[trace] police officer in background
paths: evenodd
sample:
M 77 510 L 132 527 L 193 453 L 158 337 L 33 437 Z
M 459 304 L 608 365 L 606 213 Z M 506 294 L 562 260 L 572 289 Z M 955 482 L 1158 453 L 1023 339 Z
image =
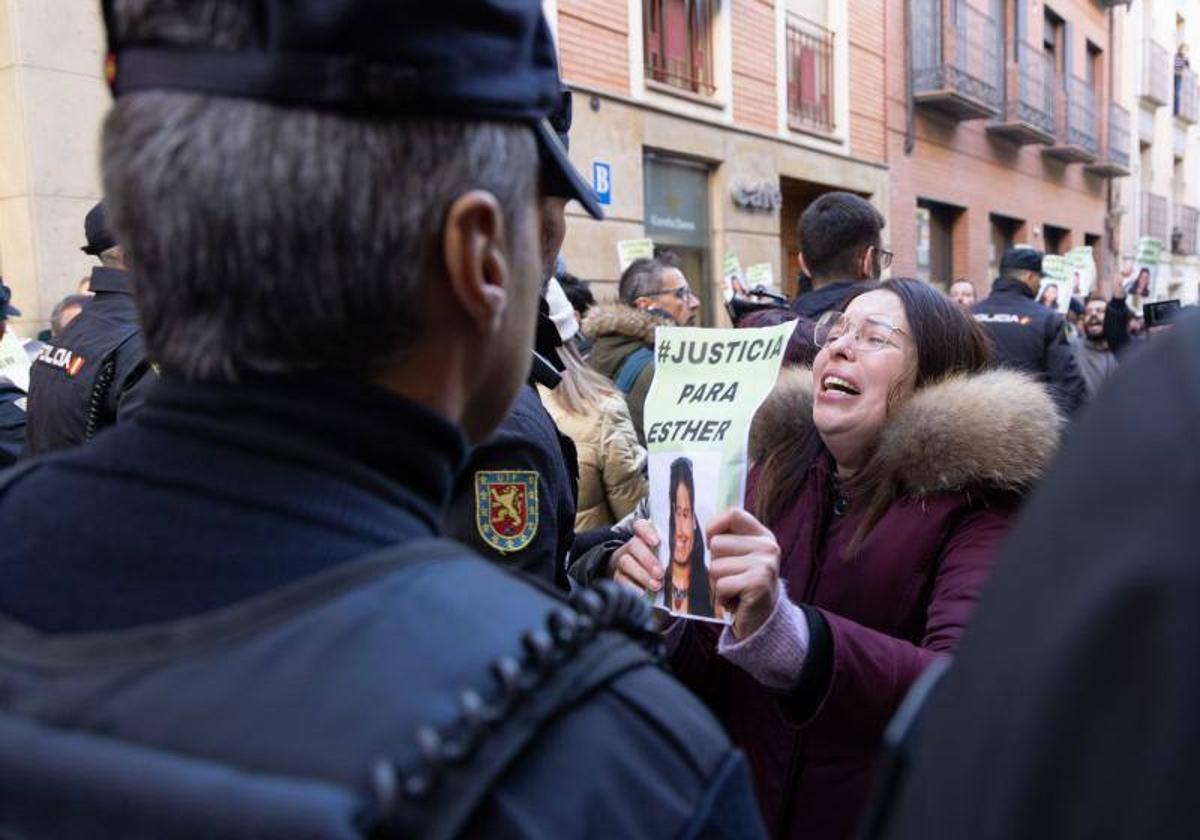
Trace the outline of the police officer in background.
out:
M 566 232 L 565 206 L 577 191 L 543 153 L 539 201 L 542 298 L 539 311 L 530 381 L 520 389 L 512 408 L 491 437 L 471 451 L 466 466 L 456 483 L 445 525 L 446 533 L 503 565 L 514 568 L 566 590 L 566 563 L 573 544 L 578 485 L 577 453 L 573 442 L 561 433 L 543 405 L 535 386 L 557 387 L 562 364 L 556 352 L 562 340 L 551 318 L 545 294 Z M 566 153 L 572 119 L 572 94 L 565 89 L 549 122 Z M 586 194 L 582 205 L 597 219 L 604 218 L 595 197 Z
M 1032 248 L 1014 247 L 1006 250 L 1002 256 L 999 277 L 994 282 L 989 296 L 972 307 L 973 314 L 991 338 L 996 364 L 1029 372 L 1048 385 L 1060 411 L 1068 417 L 1081 407 L 1086 397 L 1086 387 L 1067 336 L 1064 319 L 1061 313 L 1036 302 L 1036 295 L 1040 287 L 1043 253 Z
M 71 447 L 91 439 L 101 430 L 131 416 L 143 402 L 147 385 L 153 380 L 143 344 L 123 252 L 110 229 L 103 203 L 98 203 L 85 217 L 86 244 L 81 250 L 98 258 L 101 265 L 91 270 L 90 289 L 95 295 L 65 329 L 42 346 L 30 370 L 29 412 L 25 454 L 30 456 Z
M 554 49 L 539 1 L 340 0 L 140 2 L 105 3 L 114 103 L 105 123 L 102 158 L 107 206 L 131 258 L 146 343 L 162 372 L 139 413 L 82 448 L 17 466 L 0 489 L 0 531 L 21 536 L 0 544 L 0 835 L 199 837 L 759 837 L 762 831 L 744 762 L 703 706 L 654 663 L 644 603 L 620 587 L 583 591 L 568 605 L 436 533 L 470 443 L 488 439 L 528 377 L 539 298 L 538 149 L 586 204 L 590 196 L 544 120 L 560 99 Z

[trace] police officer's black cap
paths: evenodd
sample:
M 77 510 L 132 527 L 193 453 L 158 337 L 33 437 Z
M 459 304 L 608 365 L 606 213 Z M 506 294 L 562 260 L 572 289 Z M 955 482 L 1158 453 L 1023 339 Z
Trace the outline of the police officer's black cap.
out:
M 98 255 L 116 246 L 116 241 L 108 225 L 106 214 L 102 203 L 98 203 L 86 215 L 84 224 L 85 230 L 86 245 L 80 249 L 85 253 L 91 255 Z
M 561 88 L 553 42 L 538 0 L 259 0 L 251 4 L 257 26 L 253 45 L 238 51 L 194 49 L 121 40 L 113 27 L 112 0 L 101 0 L 110 39 L 106 75 L 115 97 L 147 90 L 175 90 L 259 100 L 285 106 L 307 107 L 387 117 L 420 116 L 523 122 L 535 130 L 547 183 L 560 177 L 568 198 L 578 199 L 594 218 L 604 217 L 595 194 L 570 163 L 566 151 L 547 119 L 561 104 Z
M 0 278 L 0 322 L 9 317 L 19 317 L 21 314 L 20 310 L 11 305 L 12 290 Z
M 1026 270 L 1041 273 L 1042 269 L 1043 253 L 1033 248 L 1011 247 L 1003 252 L 1000 266 L 1001 270 L 1009 269 L 1018 270 Z

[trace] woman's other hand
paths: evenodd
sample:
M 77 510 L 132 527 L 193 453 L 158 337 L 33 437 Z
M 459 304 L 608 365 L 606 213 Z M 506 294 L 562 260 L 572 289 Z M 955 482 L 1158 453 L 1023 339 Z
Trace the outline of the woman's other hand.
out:
M 656 550 L 659 544 L 659 538 L 653 525 L 649 520 L 636 520 L 633 527 L 635 535 L 615 552 L 612 559 L 613 579 L 643 591 L 659 592 L 662 588 L 664 572 L 657 559 Z
M 733 634 L 739 641 L 751 635 L 770 617 L 779 596 L 778 578 L 781 552 L 773 533 L 748 512 L 740 508 L 731 508 L 714 519 L 706 532 L 710 555 L 710 573 L 717 602 L 733 616 Z

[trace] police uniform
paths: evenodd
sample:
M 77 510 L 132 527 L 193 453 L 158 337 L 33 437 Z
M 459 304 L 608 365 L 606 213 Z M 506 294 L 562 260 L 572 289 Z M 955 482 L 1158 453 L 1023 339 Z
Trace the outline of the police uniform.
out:
M 1080 408 L 1086 399 L 1086 387 L 1066 334 L 1064 318 L 1057 311 L 1036 302 L 1034 291 L 1019 279 L 1002 276 L 995 281 L 990 295 L 972 307 L 972 313 L 991 339 L 994 363 L 1029 372 L 1046 384 L 1063 414 L 1070 415 Z M 1041 253 L 1033 249 L 1017 248 L 1005 251 L 1001 267 L 1041 271 Z
M 551 389 L 556 386 L 561 363 L 556 352 L 562 341 L 544 297 L 540 304 L 534 368 L 530 383 L 522 389 L 510 411 L 489 440 L 473 449 L 463 473 L 458 479 L 446 519 L 446 533 L 506 567 L 516 569 L 565 590 L 569 587 L 566 571 L 573 544 L 578 492 L 578 467 L 576 447 L 570 438 L 562 434 L 542 403 L 536 387 L 539 383 Z M 572 120 L 572 97 L 566 90 L 549 121 L 564 149 L 569 148 L 569 132 Z M 542 183 L 548 194 L 571 198 L 571 186 L 560 177 L 553 177 L 555 167 L 543 167 L 549 175 Z
M 438 414 L 376 386 L 332 376 L 220 384 L 156 381 L 140 412 L 84 447 L 25 462 L 0 487 L 0 531 L 21 535 L 0 545 L 0 834 L 18 836 L 327 837 L 762 837 L 745 762 L 701 704 L 656 665 L 644 648 L 645 618 L 619 588 L 579 595 L 571 606 L 450 541 L 436 538 L 453 483 L 466 461 L 463 432 Z M 182 57 L 160 45 L 114 44 L 115 94 L 171 87 L 333 107 L 348 97 L 387 118 L 432 107 L 470 119 L 482 114 L 537 128 L 558 86 L 551 39 L 537 0 L 481 1 L 467 19 L 452 5 L 396 3 L 316 0 L 263 6 L 257 19 L 271 50 L 244 54 L 188 49 Z M 371 72 L 346 60 L 373 45 Z M 326 84 L 295 86 L 316 73 Z
M 127 272 L 99 266 L 91 271 L 91 288 L 95 295 L 58 336 L 43 344 L 30 369 L 29 414 L 27 428 L 27 454 L 34 455 L 78 445 L 137 410 L 152 376 L 143 345 Z

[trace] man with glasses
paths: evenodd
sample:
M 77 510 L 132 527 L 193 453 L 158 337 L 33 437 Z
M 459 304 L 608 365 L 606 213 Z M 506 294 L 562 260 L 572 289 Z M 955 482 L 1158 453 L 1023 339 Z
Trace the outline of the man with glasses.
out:
M 646 397 L 654 375 L 653 353 L 655 328 L 661 325 L 694 326 L 699 312 L 700 300 L 692 290 L 674 255 L 666 252 L 654 258 L 634 260 L 623 273 L 618 286 L 619 302 L 595 306 L 583 321 L 582 332 L 594 342 L 590 361 L 595 369 L 613 381 L 626 398 L 639 440 L 644 445 L 643 413 Z
M 1036 302 L 1035 298 L 1041 282 L 1043 253 L 1032 248 L 1014 247 L 1006 250 L 1001 258 L 1000 275 L 993 284 L 991 294 L 973 307 L 972 311 L 991 339 L 997 365 L 1028 371 L 1047 384 L 1060 410 L 1067 416 L 1075 412 L 1086 400 L 1086 387 L 1067 337 L 1063 315 Z

